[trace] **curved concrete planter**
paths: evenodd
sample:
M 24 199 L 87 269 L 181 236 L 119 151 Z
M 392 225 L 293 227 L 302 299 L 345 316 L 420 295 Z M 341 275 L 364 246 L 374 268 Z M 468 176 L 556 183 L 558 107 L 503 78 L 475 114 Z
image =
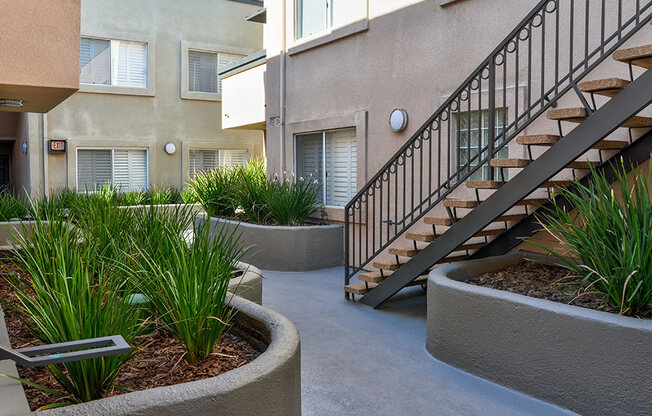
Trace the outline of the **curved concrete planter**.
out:
M 9 221 L 7 222 L 0 222 L 0 250 L 11 250 L 16 243 L 16 241 L 13 235 L 23 234 L 25 232 L 29 233 L 35 221 Z
M 469 372 L 585 415 L 652 415 L 652 360 L 652 322 L 477 286 L 463 283 L 468 277 L 488 272 L 497 271 L 521 261 L 524 257 L 533 258 L 531 254 L 518 253 L 510 255 L 439 266 L 430 273 L 428 284 L 427 349 L 435 358 Z
M 38 412 L 45 416 L 179 416 L 246 416 L 255 415 L 278 416 L 301 416 L 300 345 L 297 329 L 289 320 L 279 314 L 241 298 L 234 297 L 231 304 L 239 311 L 234 317 L 233 331 L 246 338 L 265 352 L 249 364 L 212 378 L 192 382 L 129 393 L 87 403 Z
M 159 205 L 145 205 L 123 206 L 118 207 L 121 209 L 129 209 L 144 208 L 157 207 L 166 210 L 173 211 L 177 209 L 186 205 L 187 204 L 161 204 Z M 201 204 L 188 204 L 191 210 L 194 214 L 198 214 L 204 211 Z
M 243 272 L 242 276 L 231 279 L 229 286 L 229 291 L 234 294 L 262 306 L 263 276 L 259 269 L 251 265 L 241 262 L 239 262 L 236 267 Z
M 225 226 L 231 229 L 236 227 L 241 235 L 241 241 L 247 247 L 251 247 L 242 260 L 264 270 L 296 271 L 315 270 L 343 265 L 343 227 L 339 225 L 289 226 L 270 226 L 238 222 L 199 214 L 196 218 L 196 225 L 200 226 L 209 219 L 212 234 L 220 227 Z

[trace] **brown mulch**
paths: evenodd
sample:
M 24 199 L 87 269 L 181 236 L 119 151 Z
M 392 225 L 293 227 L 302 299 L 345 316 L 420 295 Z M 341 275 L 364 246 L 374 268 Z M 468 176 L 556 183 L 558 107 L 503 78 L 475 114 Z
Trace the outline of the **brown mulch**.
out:
M 580 284 L 577 278 L 571 276 L 569 271 L 563 268 L 525 260 L 519 264 L 511 266 L 497 272 L 487 273 L 469 278 L 466 283 L 510 292 L 514 293 L 592 309 L 615 313 L 619 310 L 606 303 L 602 294 L 594 292 L 580 290 Z
M 125 366 L 115 382 L 120 388 L 111 392 L 110 396 L 124 394 L 131 390 L 135 391 L 171 385 L 213 377 L 244 365 L 252 361 L 260 355 L 259 351 L 247 341 L 231 333 L 224 334 L 219 344 L 209 358 L 192 365 L 185 360 L 185 352 L 182 344 L 167 331 L 157 330 L 143 341 L 138 348 L 138 353 Z M 15 349 L 40 343 L 30 333 L 19 318 L 5 308 L 5 320 L 11 344 Z M 20 377 L 63 393 L 57 382 L 45 367 L 28 368 L 17 365 Z M 15 303 L 15 294 L 3 275 L 7 273 L 17 273 L 23 278 L 29 278 L 17 267 L 9 262 L 0 263 L 0 299 L 8 303 Z M 36 410 L 41 407 L 56 402 L 57 398 L 38 389 L 23 385 L 31 410 Z M 0 257 L 7 257 L 7 253 L 0 253 Z

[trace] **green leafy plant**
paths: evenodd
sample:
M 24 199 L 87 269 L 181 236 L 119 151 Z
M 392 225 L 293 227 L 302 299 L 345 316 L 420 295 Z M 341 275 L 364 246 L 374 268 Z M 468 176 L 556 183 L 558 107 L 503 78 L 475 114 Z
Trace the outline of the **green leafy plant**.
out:
M 141 271 L 134 282 L 139 291 L 145 295 L 163 326 L 182 342 L 187 352 L 186 358 L 189 363 L 199 362 L 213 352 L 231 318 L 232 310 L 229 304 L 230 296 L 227 291 L 229 283 L 235 272 L 235 267 L 243 252 L 237 234 L 225 228 L 220 229 L 215 237 L 211 237 L 207 227 L 203 227 L 196 231 L 194 240 L 189 244 L 183 237 L 172 232 L 161 233 L 157 250 L 153 254 L 137 247 L 135 259 Z
M 147 196 L 145 192 L 139 191 L 134 191 L 130 192 L 126 192 L 120 193 L 116 195 L 117 204 L 123 206 L 134 206 L 141 205 L 145 204 Z
M 36 218 L 31 228 L 15 235 L 18 245 L 29 249 L 15 251 L 15 262 L 31 276 L 31 282 L 12 274 L 8 278 L 18 298 L 18 305 L 8 304 L 3 300 L 3 305 L 16 313 L 34 336 L 44 343 L 59 343 L 120 334 L 131 345 L 142 330 L 139 324 L 139 311 L 124 294 L 129 280 L 127 268 L 118 266 L 114 261 L 102 261 L 101 247 L 91 241 L 84 241 L 78 230 L 55 218 Z M 135 351 L 129 354 L 51 365 L 47 368 L 68 395 L 63 402 L 57 404 L 85 402 L 105 397 L 115 386 L 115 379 L 125 364 L 134 355 Z
M 282 225 L 299 225 L 304 223 L 306 219 L 320 207 L 319 199 L 321 190 L 321 186 L 316 181 L 300 179 L 298 180 L 291 178 L 284 181 L 276 179 L 269 182 L 265 195 L 265 203 L 268 210 L 270 219 L 275 223 Z
M 253 160 L 243 166 L 238 166 L 234 168 L 237 183 L 235 200 L 237 205 L 241 211 L 240 215 L 251 222 L 258 223 L 264 223 L 270 218 L 270 213 L 266 203 L 269 187 L 267 177 L 265 162 L 262 160 Z
M 647 175 L 640 171 L 633 173 L 630 181 L 622 163 L 616 167 L 616 193 L 604 173 L 591 172 L 592 177 L 587 186 L 578 183 L 559 192 L 571 202 L 575 212 L 569 212 L 562 206 L 556 204 L 544 214 L 541 223 L 545 230 L 551 233 L 568 252 L 572 256 L 579 258 L 581 263 L 570 260 L 552 249 L 545 247 L 532 238 L 525 239 L 530 243 L 540 247 L 559 259 L 561 265 L 581 279 L 585 290 L 595 290 L 604 294 L 606 301 L 618 308 L 622 315 L 647 316 L 652 315 L 652 205 L 649 185 L 652 178 L 652 166 Z
M 7 221 L 20 220 L 24 218 L 27 213 L 27 211 L 22 202 L 16 197 L 10 193 L 6 191 L 0 191 L 0 221 Z
M 192 180 L 188 183 L 188 187 L 195 198 L 203 207 L 206 212 L 211 216 L 234 217 L 237 206 L 237 178 L 234 170 L 220 167 L 212 170 L 200 173 Z

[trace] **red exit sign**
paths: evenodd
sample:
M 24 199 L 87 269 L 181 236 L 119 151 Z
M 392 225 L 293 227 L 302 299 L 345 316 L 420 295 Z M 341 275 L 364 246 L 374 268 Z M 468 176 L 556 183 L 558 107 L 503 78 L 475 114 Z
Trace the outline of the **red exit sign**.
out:
M 49 143 L 49 152 L 52 153 L 65 153 L 66 149 L 66 141 L 64 140 L 50 140 Z

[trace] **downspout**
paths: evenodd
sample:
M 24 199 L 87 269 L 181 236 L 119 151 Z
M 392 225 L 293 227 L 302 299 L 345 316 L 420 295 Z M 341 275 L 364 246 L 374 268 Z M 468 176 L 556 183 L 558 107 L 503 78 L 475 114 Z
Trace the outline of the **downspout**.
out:
M 47 118 L 45 113 L 41 113 L 41 135 L 43 163 L 42 164 L 42 172 L 43 194 L 44 197 L 47 197 L 49 193 L 48 170 L 48 155 L 47 132 Z
M 280 170 L 279 175 L 284 180 L 285 164 L 285 101 L 286 79 L 286 29 L 287 7 L 287 0 L 282 0 L 282 49 L 280 55 L 280 89 L 279 93 L 280 107 Z

